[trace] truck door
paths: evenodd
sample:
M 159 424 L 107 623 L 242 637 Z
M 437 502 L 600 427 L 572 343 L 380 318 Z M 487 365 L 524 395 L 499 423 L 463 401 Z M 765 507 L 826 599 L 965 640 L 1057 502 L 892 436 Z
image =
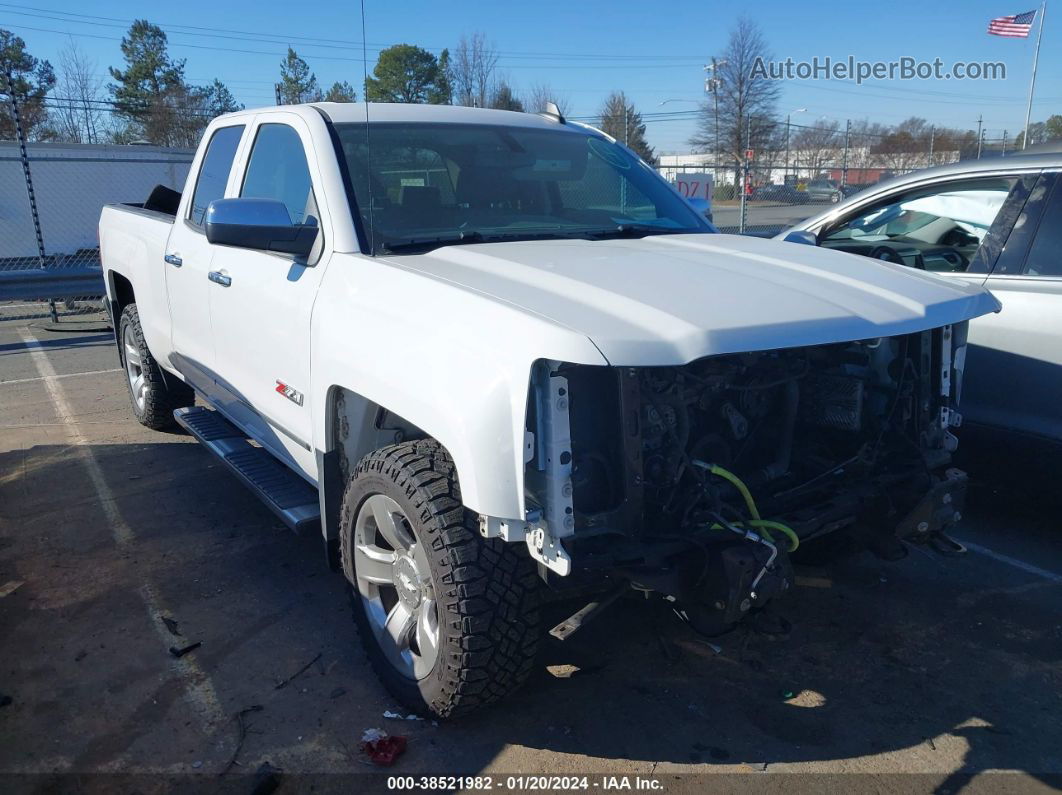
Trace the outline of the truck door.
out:
M 240 160 L 245 166 L 235 176 L 234 196 L 274 199 L 283 202 L 293 223 L 316 225 L 320 230 L 312 256 L 300 262 L 291 255 L 215 245 L 212 269 L 221 276 L 221 283 L 207 281 L 221 408 L 256 439 L 315 483 L 317 466 L 312 448 L 311 402 L 306 399 L 310 376 L 310 322 L 313 303 L 329 254 L 327 209 L 319 206 L 321 179 L 316 166 L 309 128 L 297 114 L 272 113 L 258 117 L 249 135 L 249 154 Z
M 203 224 L 207 207 L 212 200 L 224 197 L 245 125 L 218 127 L 212 134 L 199 163 L 197 176 L 191 196 L 185 197 L 167 243 L 164 267 L 171 323 L 172 363 L 200 392 L 212 394 L 214 386 L 215 348 L 209 313 L 209 276 L 214 248 L 206 240 Z

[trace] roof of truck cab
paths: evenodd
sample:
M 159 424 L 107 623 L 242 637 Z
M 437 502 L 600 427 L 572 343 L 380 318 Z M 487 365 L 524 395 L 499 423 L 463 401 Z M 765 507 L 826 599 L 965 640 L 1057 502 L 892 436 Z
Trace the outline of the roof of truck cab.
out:
M 544 129 L 557 129 L 566 126 L 555 120 L 538 114 L 512 111 L 429 104 L 371 103 L 349 103 L 320 102 L 298 105 L 271 106 L 257 109 L 249 109 L 226 115 L 227 119 L 251 115 L 298 111 L 310 108 L 322 113 L 333 123 L 365 123 L 367 114 L 369 123 L 436 123 L 479 124 Z M 584 125 L 569 125 L 576 130 L 585 131 Z

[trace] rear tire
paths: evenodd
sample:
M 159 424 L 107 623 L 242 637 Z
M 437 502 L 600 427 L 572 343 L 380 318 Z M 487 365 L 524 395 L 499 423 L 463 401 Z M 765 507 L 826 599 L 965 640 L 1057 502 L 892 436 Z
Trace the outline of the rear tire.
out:
M 155 430 L 164 430 L 172 427 L 176 424 L 172 413 L 177 409 L 194 405 L 195 397 L 194 390 L 174 377 L 167 378 L 147 347 L 135 304 L 129 304 L 123 310 L 120 317 L 118 337 L 121 357 L 134 415 L 142 425 Z
M 532 671 L 541 633 L 539 606 L 542 585 L 532 561 L 521 548 L 497 539 L 480 538 L 475 515 L 463 507 L 453 461 L 437 441 L 417 440 L 385 448 L 366 455 L 356 467 L 344 494 L 340 527 L 340 550 L 344 573 L 352 585 L 354 617 L 371 664 L 387 689 L 400 703 L 416 712 L 452 718 L 500 699 L 521 685 Z

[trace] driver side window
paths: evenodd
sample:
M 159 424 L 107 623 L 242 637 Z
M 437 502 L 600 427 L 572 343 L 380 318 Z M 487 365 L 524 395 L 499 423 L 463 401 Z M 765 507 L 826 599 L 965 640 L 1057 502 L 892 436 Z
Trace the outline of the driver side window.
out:
M 1010 177 L 989 177 L 956 181 L 911 189 L 891 196 L 859 211 L 827 231 L 820 245 L 940 272 L 965 272 L 987 236 L 1018 179 Z

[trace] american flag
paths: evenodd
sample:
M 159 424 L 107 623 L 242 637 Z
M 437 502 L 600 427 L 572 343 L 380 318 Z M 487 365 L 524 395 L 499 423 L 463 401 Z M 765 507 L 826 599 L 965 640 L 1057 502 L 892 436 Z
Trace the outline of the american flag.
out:
M 1037 10 L 1024 13 L 996 18 L 990 21 L 987 32 L 993 35 L 1024 38 L 1028 38 Z

